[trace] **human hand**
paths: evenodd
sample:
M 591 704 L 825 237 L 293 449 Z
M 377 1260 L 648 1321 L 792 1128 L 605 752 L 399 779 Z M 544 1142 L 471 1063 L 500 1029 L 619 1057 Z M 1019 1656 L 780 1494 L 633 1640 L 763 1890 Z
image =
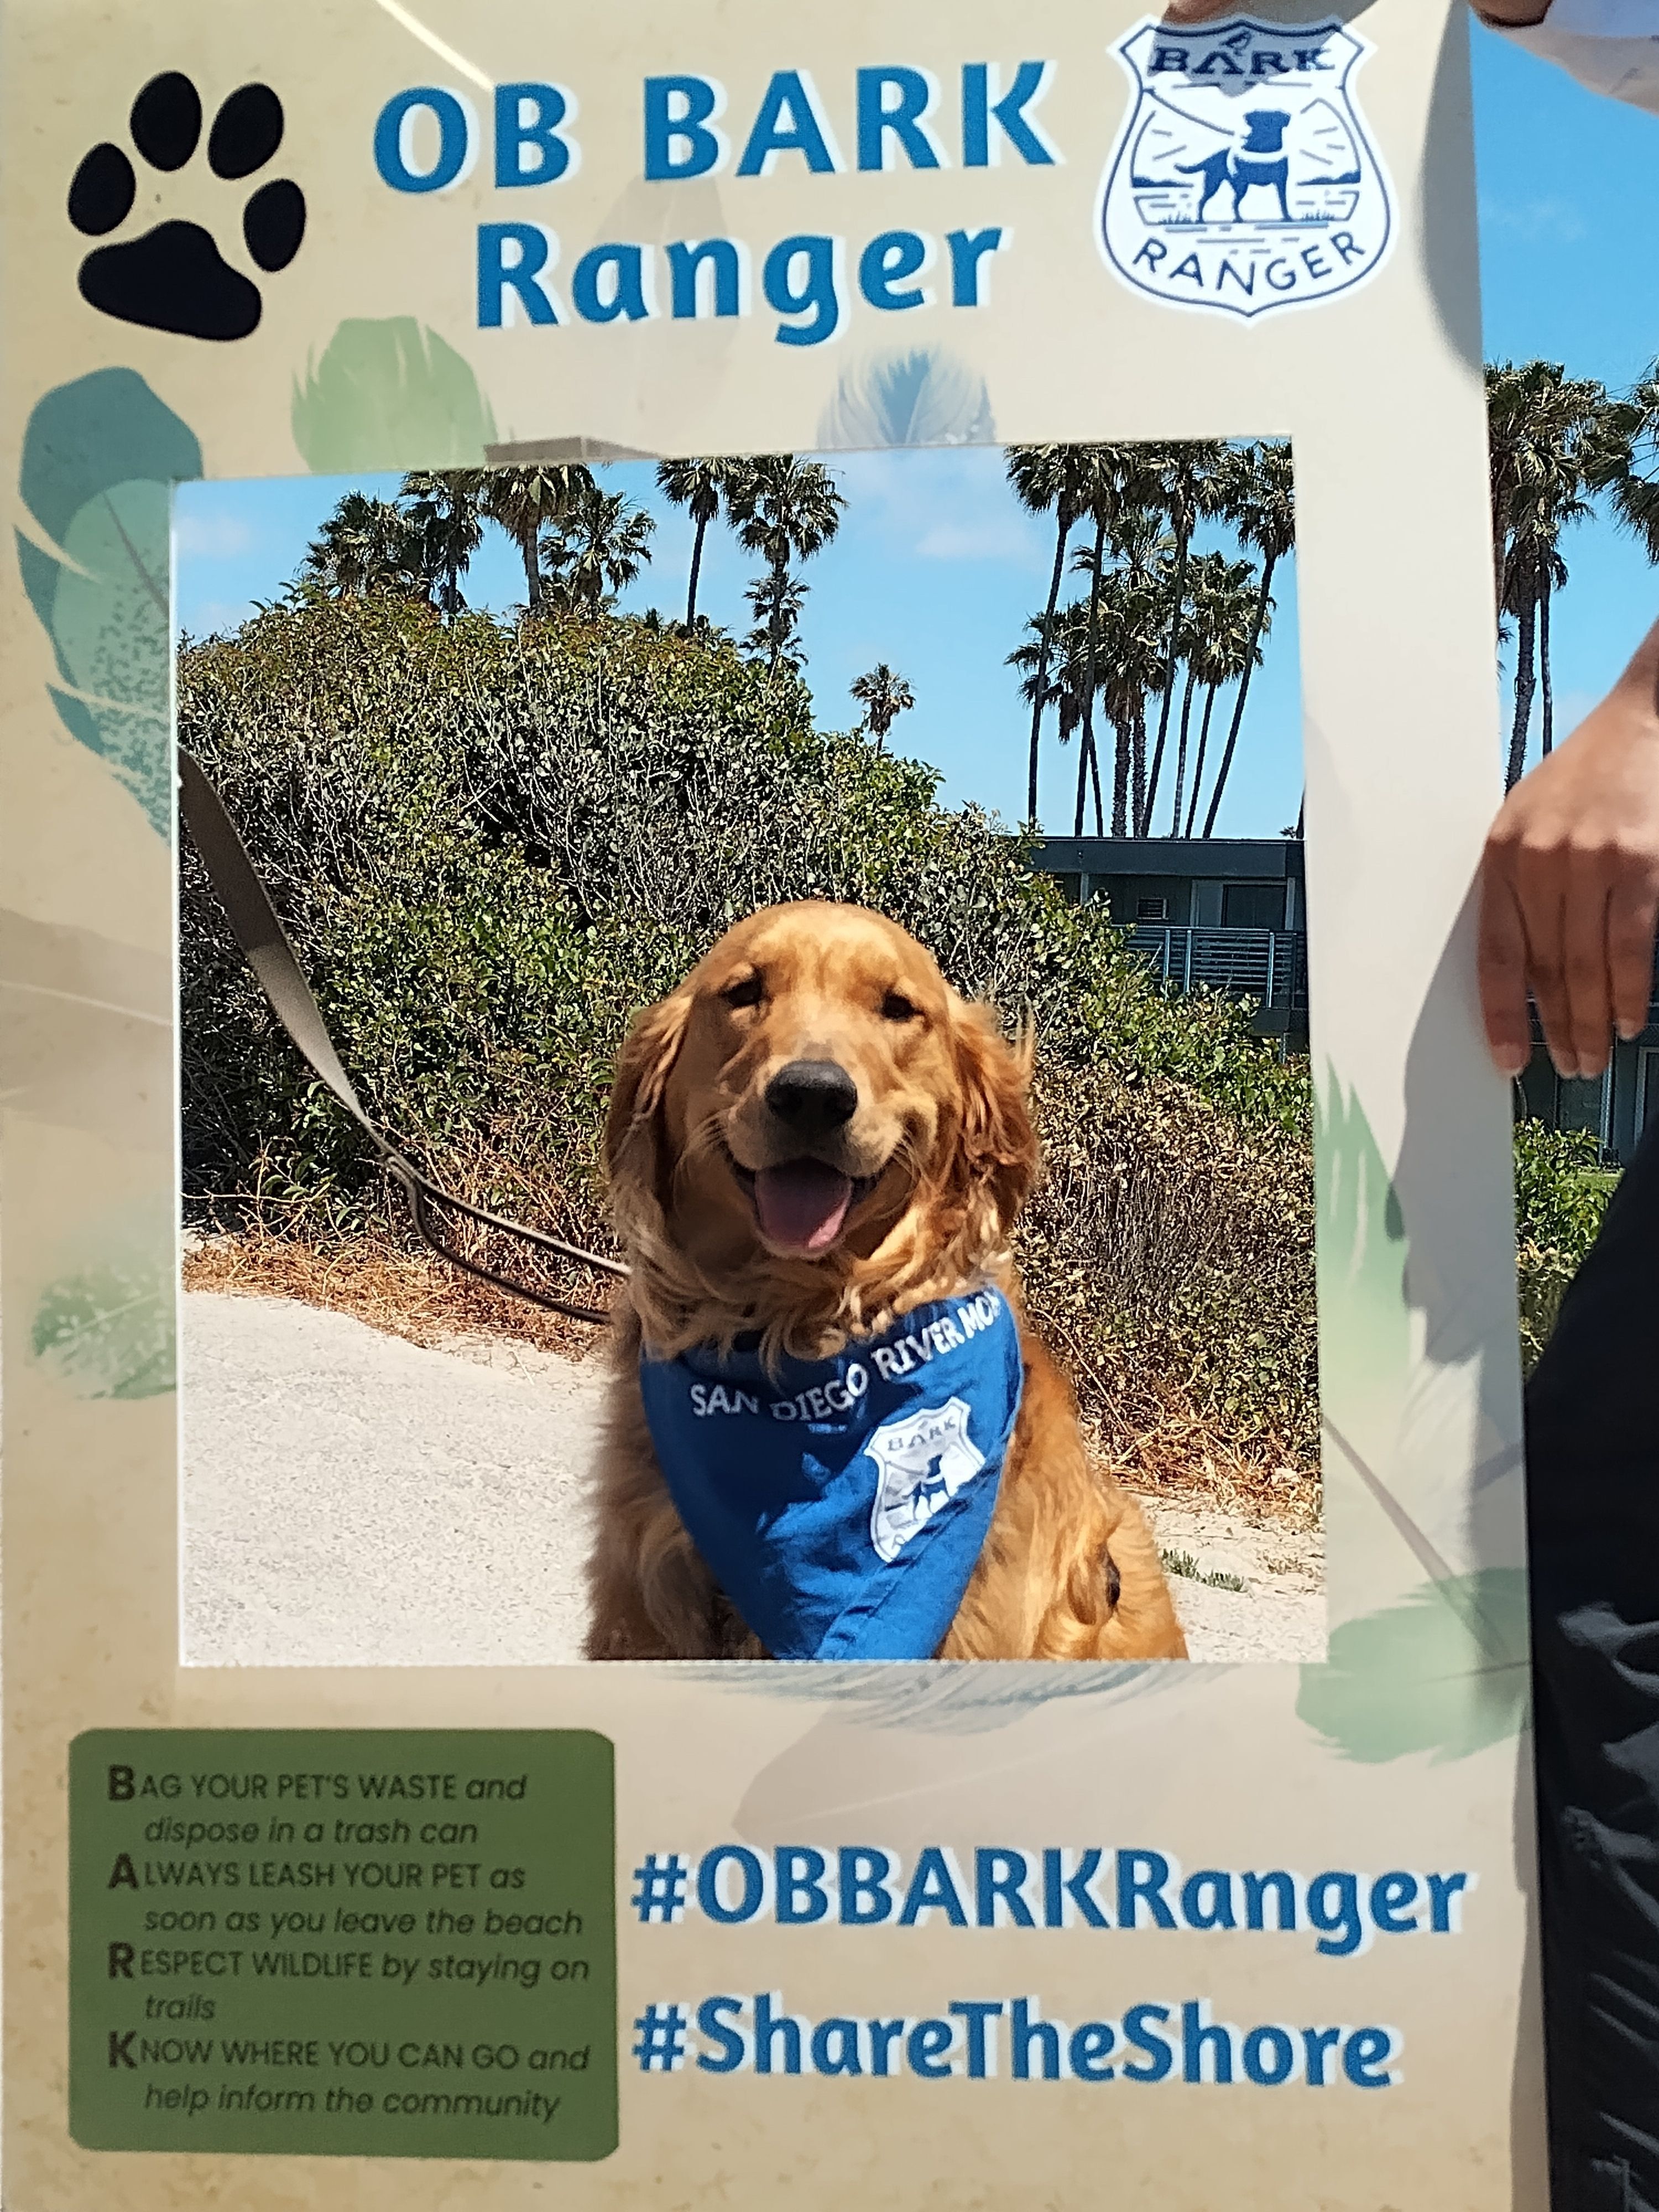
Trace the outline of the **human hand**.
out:
M 1550 0 L 1478 0 L 1474 11 L 1486 22 L 1510 27 L 1534 27 L 1542 22 L 1549 10 Z M 1179 27 L 1195 27 L 1221 17 L 1242 12 L 1240 0 L 1169 0 L 1163 19 L 1165 23 Z
M 1613 1030 L 1628 1041 L 1645 1028 L 1653 993 L 1656 920 L 1659 918 L 1659 632 L 1656 626 L 1614 690 L 1565 743 L 1511 791 L 1490 834 L 1482 866 L 1479 964 L 1483 1014 L 1492 1054 L 1504 1074 L 1517 1075 L 1531 1055 L 1526 988 L 1530 981 L 1553 1061 L 1562 1076 L 1593 1078 L 1607 1066 Z

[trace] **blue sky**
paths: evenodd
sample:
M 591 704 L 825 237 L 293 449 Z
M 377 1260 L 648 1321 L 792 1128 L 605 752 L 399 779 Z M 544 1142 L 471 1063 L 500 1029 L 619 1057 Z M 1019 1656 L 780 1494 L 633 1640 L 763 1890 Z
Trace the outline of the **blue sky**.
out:
M 947 802 L 980 801 L 1012 820 L 1023 814 L 1027 716 L 1005 658 L 1046 592 L 1053 541 L 1046 525 L 1023 514 L 1005 486 L 1000 454 L 984 451 L 901 452 L 835 459 L 848 506 L 838 539 L 803 572 L 811 587 L 802 625 L 819 721 L 844 727 L 857 718 L 847 689 L 859 673 L 885 659 L 909 680 L 918 703 L 895 727 L 893 746 L 940 769 Z M 1659 121 L 1583 93 L 1561 74 L 1476 27 L 1474 32 L 1486 357 L 1547 357 L 1617 387 L 1630 384 L 1659 353 L 1659 305 L 1650 306 L 1632 243 L 1659 235 Z M 335 478 L 182 487 L 175 514 L 179 622 L 194 635 L 231 628 L 280 590 L 346 483 Z M 1572 580 L 1557 605 L 1554 629 L 1558 732 L 1564 735 L 1607 688 L 1659 609 L 1659 583 L 1636 544 L 1601 516 L 1571 532 L 1563 547 Z M 1268 660 L 1253 684 L 1239 761 L 1218 827 L 1225 835 L 1273 835 L 1294 819 L 1301 795 L 1294 577 L 1285 574 Z M 659 516 L 652 565 L 622 604 L 683 612 L 690 526 L 657 496 L 648 465 L 608 470 L 607 479 Z M 699 605 L 719 623 L 748 627 L 742 592 L 756 564 L 716 529 L 707 549 Z M 517 552 L 492 531 L 465 584 L 471 604 L 501 610 L 524 596 Z M 1074 756 L 1049 744 L 1041 798 L 1046 827 L 1070 829 Z M 396 478 L 350 480 L 389 495 Z
M 1620 389 L 1632 384 L 1659 356 L 1659 301 L 1649 286 L 1644 244 L 1659 234 L 1659 119 L 1584 91 L 1565 76 L 1476 26 L 1474 33 L 1486 355 L 1490 361 L 1543 356 Z M 1606 690 L 1659 611 L 1659 580 L 1633 540 L 1601 515 L 1569 532 L 1562 544 L 1571 581 L 1556 606 L 1553 641 L 1559 734 L 1565 735 Z

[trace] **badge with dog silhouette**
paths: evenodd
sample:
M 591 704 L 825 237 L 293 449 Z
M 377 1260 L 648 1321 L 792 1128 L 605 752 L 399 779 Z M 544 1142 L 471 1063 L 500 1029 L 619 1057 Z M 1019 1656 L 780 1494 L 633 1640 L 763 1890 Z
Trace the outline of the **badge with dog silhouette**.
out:
M 1383 264 L 1395 227 L 1390 189 L 1353 97 L 1352 81 L 1371 46 L 1337 21 L 1291 28 L 1239 16 L 1193 33 L 1144 22 L 1114 46 L 1136 94 L 1104 175 L 1098 236 L 1109 266 L 1130 287 L 1163 302 L 1252 319 L 1284 308 L 1316 305 L 1355 289 Z
M 885 1423 L 872 1435 L 864 1449 L 880 1471 L 880 1485 L 872 1512 L 871 1528 L 872 1546 L 883 1561 L 891 1561 L 918 1531 L 986 1465 L 985 1459 L 969 1435 L 969 1407 L 954 1395 L 944 1405 Z

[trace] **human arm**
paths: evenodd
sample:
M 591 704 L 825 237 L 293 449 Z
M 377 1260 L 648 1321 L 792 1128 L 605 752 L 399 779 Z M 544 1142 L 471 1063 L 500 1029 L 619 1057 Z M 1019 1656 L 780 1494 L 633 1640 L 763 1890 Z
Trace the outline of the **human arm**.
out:
M 1494 1060 L 1506 1074 L 1518 1074 L 1531 1054 L 1527 994 L 1529 983 L 1554 1065 L 1563 1076 L 1595 1077 L 1607 1066 L 1613 1033 L 1631 1039 L 1646 1025 L 1653 992 L 1656 919 L 1659 919 L 1659 625 L 1655 625 L 1614 689 L 1567 740 L 1510 792 L 1489 836 L 1480 875 L 1480 986 L 1486 1034 Z
M 1659 0 L 1470 0 L 1476 17 L 1544 60 L 1561 67 L 1589 89 L 1659 115 Z M 1244 0 L 1168 0 L 1164 21 L 1170 29 L 1195 29 L 1242 12 Z
M 1549 0 L 1481 0 L 1475 12 L 1493 26 L 1524 27 L 1534 27 L 1543 22 L 1549 10 Z M 1180 26 L 1194 26 L 1239 12 L 1238 0 L 1170 0 L 1164 11 L 1164 21 Z

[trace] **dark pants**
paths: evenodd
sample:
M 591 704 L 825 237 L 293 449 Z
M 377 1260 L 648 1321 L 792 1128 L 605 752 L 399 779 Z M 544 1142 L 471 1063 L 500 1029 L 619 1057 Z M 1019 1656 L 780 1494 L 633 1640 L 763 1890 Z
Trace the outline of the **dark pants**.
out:
M 1601 1237 L 1567 1296 L 1555 1334 L 1529 1385 L 1527 1413 L 1542 1933 L 1553 2212 L 1659 2212 L 1659 1124 L 1654 1126 L 1619 1186 Z

